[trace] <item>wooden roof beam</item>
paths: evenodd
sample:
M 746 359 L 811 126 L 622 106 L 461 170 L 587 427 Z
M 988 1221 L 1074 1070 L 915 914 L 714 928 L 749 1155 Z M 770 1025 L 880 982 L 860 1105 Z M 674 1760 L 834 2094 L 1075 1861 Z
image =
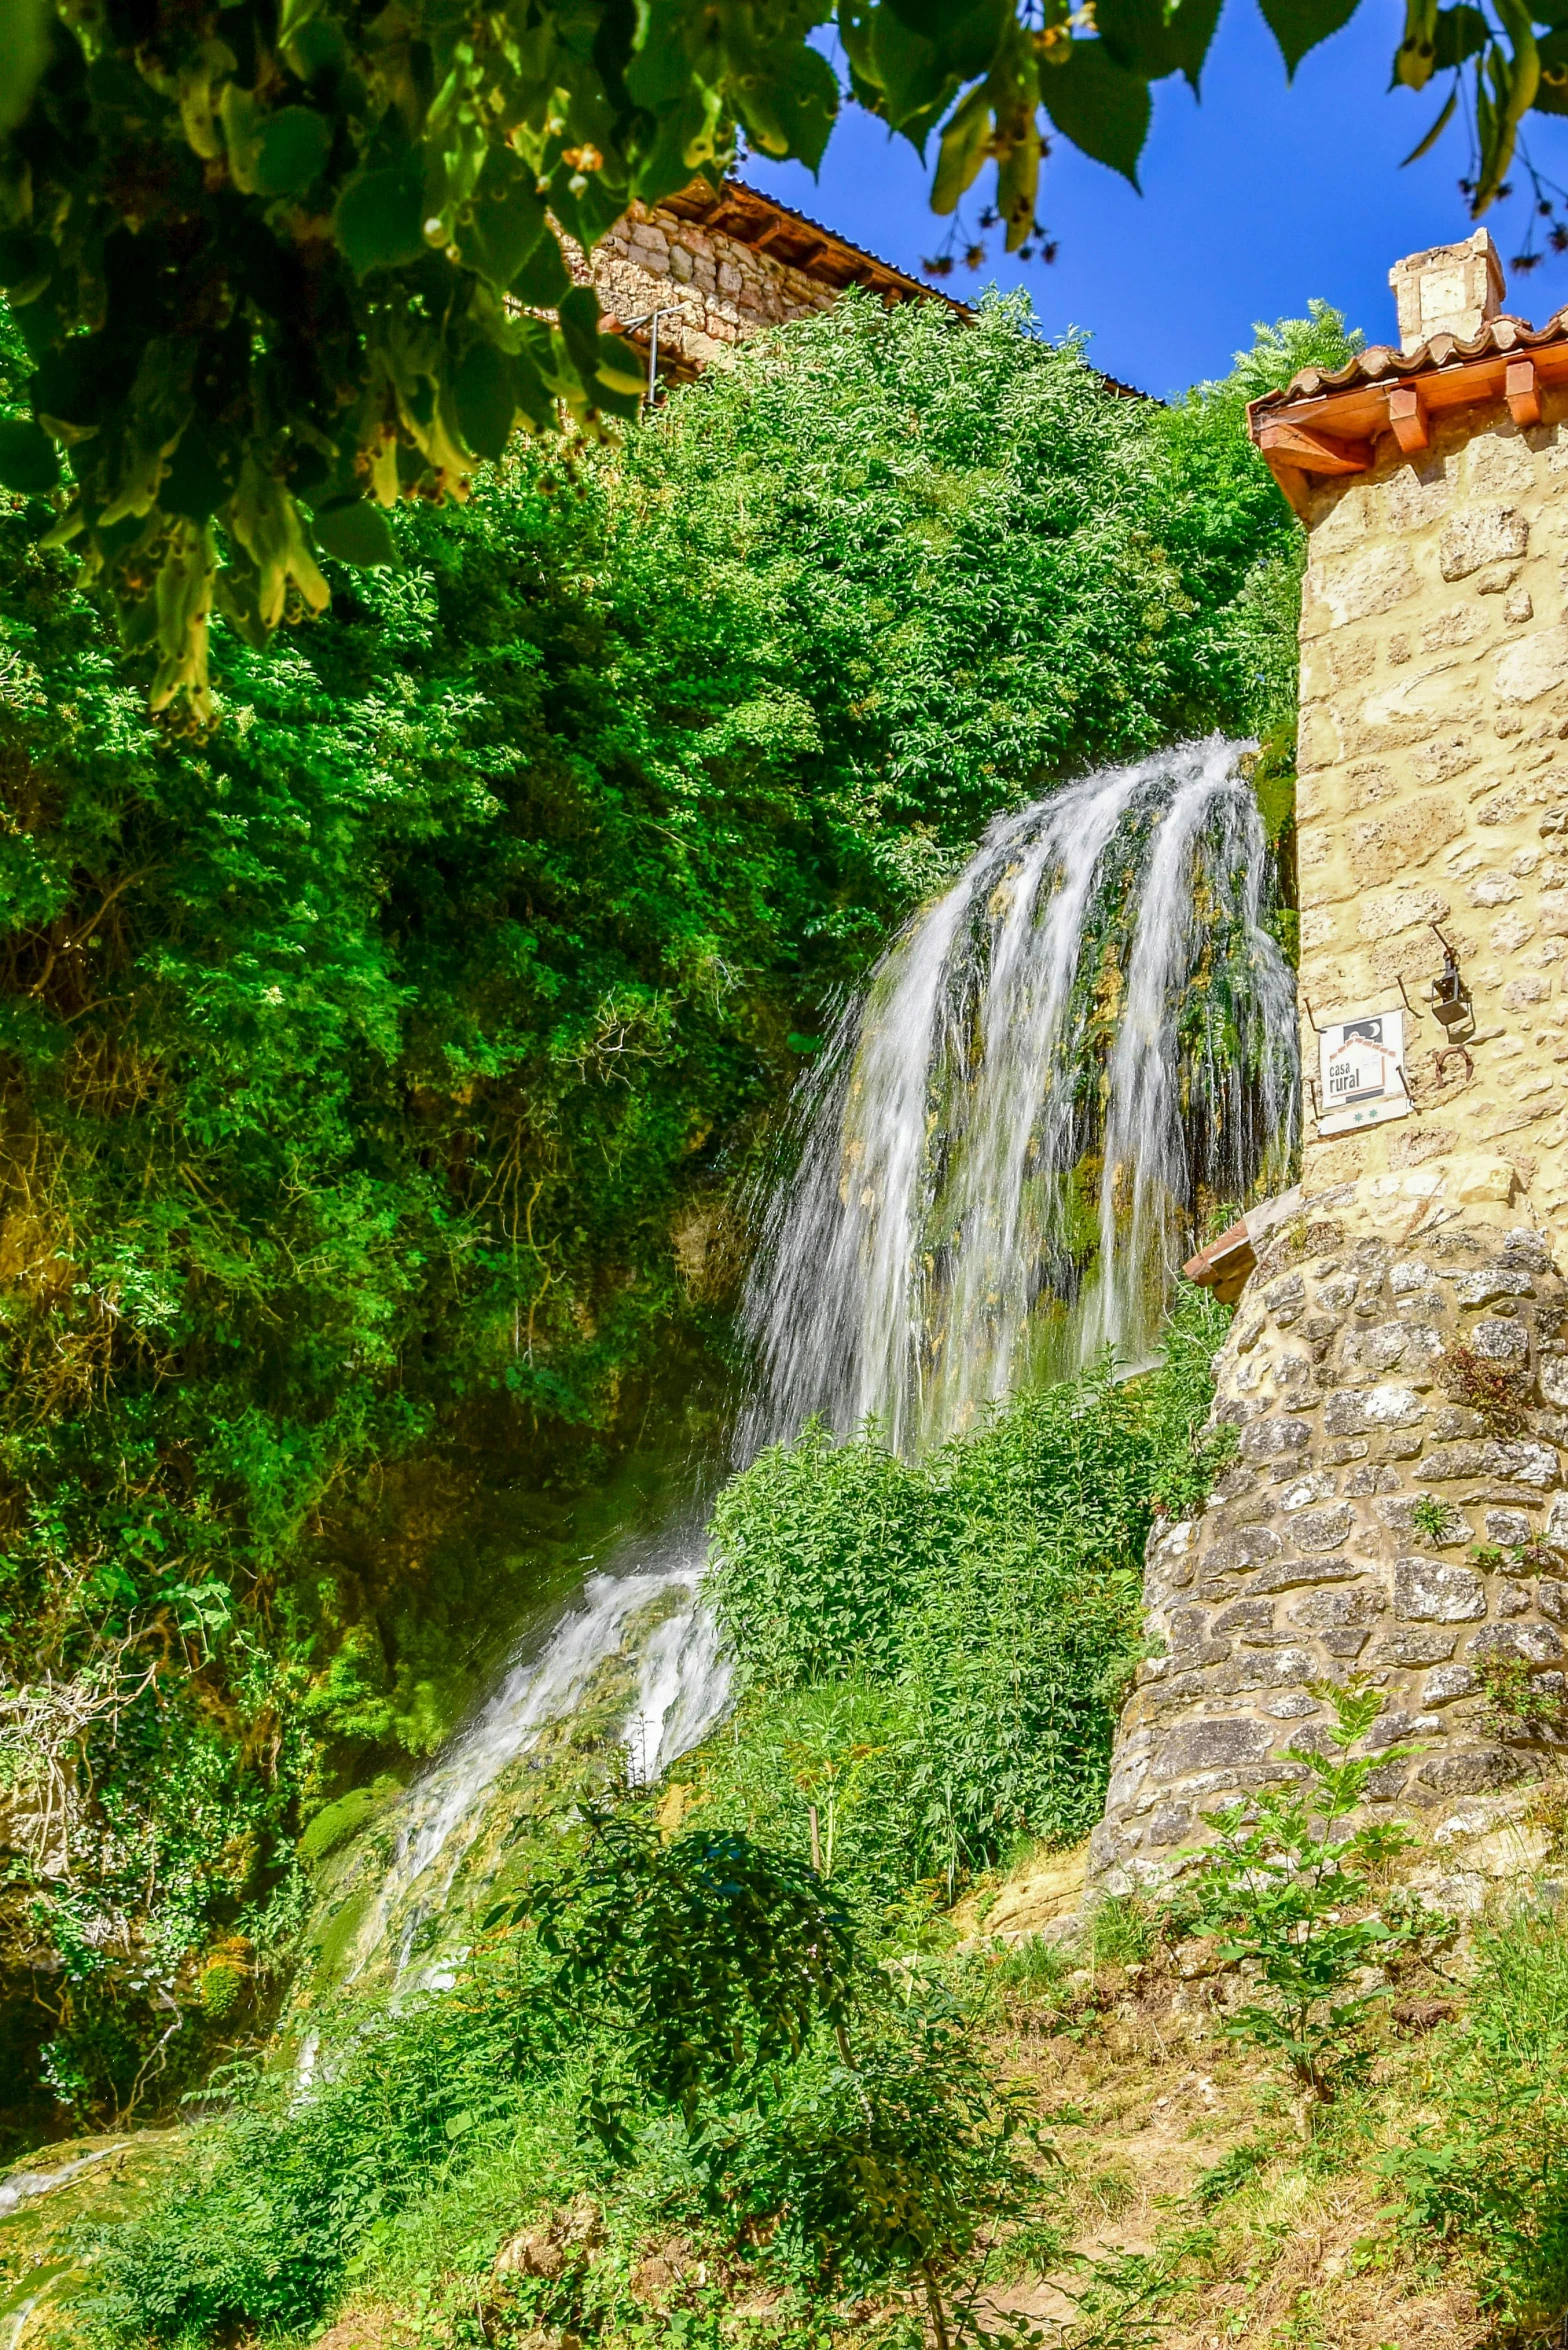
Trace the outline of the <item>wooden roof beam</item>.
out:
M 1366 471 L 1373 461 L 1370 442 L 1335 438 L 1319 430 L 1282 418 L 1265 418 L 1257 432 L 1257 446 L 1271 462 L 1276 458 L 1302 472 L 1313 475 L 1340 476 Z
M 1535 363 L 1530 357 L 1509 360 L 1506 369 L 1504 395 L 1514 423 L 1521 428 L 1528 428 L 1541 422 L 1541 407 L 1539 383 Z
M 1393 387 L 1388 394 L 1388 422 L 1402 454 L 1409 456 L 1424 452 L 1430 444 L 1429 422 L 1425 403 L 1418 384 L 1404 384 Z

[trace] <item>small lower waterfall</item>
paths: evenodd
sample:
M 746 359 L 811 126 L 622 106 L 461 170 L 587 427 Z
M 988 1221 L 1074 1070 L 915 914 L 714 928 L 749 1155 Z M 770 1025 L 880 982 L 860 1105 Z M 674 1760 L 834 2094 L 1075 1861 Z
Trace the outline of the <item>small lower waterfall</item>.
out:
M 1198 1216 L 1284 1178 L 1296 1141 L 1297 1049 L 1294 979 L 1266 925 L 1270 859 L 1238 747 L 1214 739 L 1091 776 L 995 822 L 952 886 L 910 920 L 841 1017 L 793 1107 L 788 1144 L 796 1169 L 766 1196 L 743 1314 L 757 1368 L 734 1448 L 740 1463 L 818 1414 L 846 1433 L 874 1415 L 892 1444 L 911 1453 L 962 1428 L 1019 1382 L 1069 1375 L 1110 1347 L 1125 1362 L 1146 1358 Z M 404 1973 L 475 1845 L 493 1793 L 618 1657 L 632 1679 L 618 1718 L 632 1776 L 647 1781 L 702 1738 L 726 1705 L 729 1671 L 698 1595 L 706 1535 L 694 1516 L 611 1572 L 595 1574 L 543 1642 L 513 1663 L 486 1705 L 401 1802 L 391 1863 L 353 1938 L 349 1980 L 382 1955 Z
M 393 1945 L 398 1976 L 412 1963 L 421 1926 L 438 1912 L 484 1824 L 486 1799 L 503 1773 L 530 1753 L 549 1727 L 575 1712 L 606 1662 L 633 1644 L 637 1681 L 619 1726 L 632 1782 L 648 1783 L 673 1759 L 699 1741 L 724 1708 L 730 1679 L 713 1620 L 697 1597 L 706 1553 L 705 1528 L 699 1523 L 675 1529 L 630 1572 L 595 1572 L 541 1645 L 513 1663 L 469 1726 L 419 1779 L 400 1806 L 395 1847 L 389 1867 L 357 1932 L 346 1980 L 353 1982 L 383 1947 Z

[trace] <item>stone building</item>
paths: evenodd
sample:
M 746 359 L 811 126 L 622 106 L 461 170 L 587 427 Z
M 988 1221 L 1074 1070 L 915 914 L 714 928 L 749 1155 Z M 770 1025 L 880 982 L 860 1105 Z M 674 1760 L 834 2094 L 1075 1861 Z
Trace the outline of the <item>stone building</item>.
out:
M 717 192 L 702 180 L 651 208 L 635 203 L 596 248 L 580 274 L 592 278 L 609 327 L 619 327 L 650 352 L 656 312 L 660 376 L 685 381 L 752 332 L 829 308 L 846 288 L 859 285 L 891 307 L 911 299 L 936 300 L 967 316 L 966 307 L 745 184 L 729 178 Z
M 1220 1245 L 1242 1299 L 1219 1361 L 1219 1412 L 1239 1427 L 1238 1457 L 1197 1520 L 1164 1528 L 1150 1545 L 1149 1626 L 1164 1650 L 1144 1666 L 1123 1717 L 1096 1867 L 1111 1886 L 1167 1872 L 1216 1806 L 1287 1772 L 1328 1716 L 1312 1682 L 1364 1672 L 1386 1693 L 1374 1743 L 1417 1742 L 1420 1752 L 1377 1773 L 1374 1798 L 1414 1815 L 1459 1875 L 1538 1842 L 1536 1781 L 1554 1770 L 1568 1601 L 1568 1288 L 1568 977 L 1568 311 L 1538 331 L 1502 313 L 1503 275 L 1486 232 L 1395 267 L 1401 344 L 1369 348 L 1334 375 L 1309 372 L 1252 406 L 1251 433 L 1307 529 L 1298 795 L 1304 1151 L 1300 1191 Z

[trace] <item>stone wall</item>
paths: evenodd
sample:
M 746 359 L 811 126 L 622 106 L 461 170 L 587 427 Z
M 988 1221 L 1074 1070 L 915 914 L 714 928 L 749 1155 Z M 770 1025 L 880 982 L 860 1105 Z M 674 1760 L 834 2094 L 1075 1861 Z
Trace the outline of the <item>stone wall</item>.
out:
M 738 239 L 662 208 L 634 204 L 592 253 L 592 276 L 603 310 L 629 322 L 676 302 L 681 313 L 660 319 L 660 345 L 689 368 L 703 367 L 723 358 L 737 341 L 763 327 L 831 308 L 840 289 Z
M 1524 1833 L 1541 1775 L 1558 1773 L 1568 1741 L 1555 1721 L 1568 1619 L 1568 1291 L 1557 1272 L 1568 1242 L 1568 394 L 1545 388 L 1539 424 L 1520 428 L 1504 401 L 1428 411 L 1430 446 L 1402 455 L 1391 428 L 1376 435 L 1370 469 L 1308 489 L 1298 810 L 1303 1078 L 1317 1076 L 1316 1025 L 1403 1007 L 1412 1116 L 1324 1138 L 1307 1083 L 1300 1216 L 1264 1243 L 1217 1365 L 1217 1413 L 1238 1427 L 1238 1456 L 1197 1520 L 1159 1530 L 1150 1548 L 1146 1597 L 1155 1648 L 1123 1715 L 1094 1870 L 1112 1889 L 1169 1874 L 1208 1832 L 1202 1813 L 1301 1768 L 1300 1754 L 1330 1719 L 1313 1683 L 1365 1674 L 1386 1698 L 1373 1745 L 1417 1740 L 1422 1754 L 1373 1777 L 1372 1800 L 1421 1820 L 1433 1855 Z M 1474 1029 L 1456 1053 L 1426 1001 L 1444 960 L 1433 922 L 1451 939 L 1474 1003 Z M 1509 1660 L 1532 1719 L 1485 1687 L 1487 1659 Z M 1416 278 L 1453 258 L 1440 249 L 1395 270 Z
M 1299 823 L 1302 994 L 1321 1021 L 1400 1003 L 1401 979 L 1418 1016 L 1407 1021 L 1407 1063 L 1420 1115 L 1354 1135 L 1318 1141 L 1309 1096 L 1303 1178 L 1308 1192 L 1464 1156 L 1504 1165 L 1559 1254 L 1568 1244 L 1568 629 L 1563 620 L 1568 541 L 1568 402 L 1549 391 L 1542 424 L 1521 432 L 1503 407 L 1449 411 L 1423 457 L 1402 460 L 1389 439 L 1372 473 L 1315 491 L 1302 625 Z M 1435 1055 L 1445 1036 L 1421 1000 L 1443 962 L 1432 920 L 1453 940 L 1475 1000 L 1476 1036 L 1438 1072 Z M 1316 1038 L 1304 1024 L 1304 1067 L 1315 1072 Z
M 1331 1717 L 1311 1684 L 1364 1673 L 1386 1694 L 1373 1746 L 1416 1740 L 1424 1752 L 1373 1776 L 1374 1804 L 1416 1814 L 1456 1862 L 1512 1817 L 1558 1741 L 1493 1708 L 1480 1673 L 1489 1656 L 1517 1660 L 1541 1696 L 1560 1695 L 1568 1592 L 1568 1507 L 1557 1450 L 1568 1436 L 1568 1292 L 1537 1229 L 1441 1217 L 1419 1243 L 1366 1233 L 1353 1186 L 1321 1200 L 1270 1244 L 1252 1277 L 1221 1357 L 1218 1414 L 1238 1427 L 1238 1453 L 1200 1518 L 1161 1530 L 1150 1546 L 1145 1603 L 1155 1647 L 1122 1718 L 1106 1816 L 1091 1852 L 1100 1883 L 1113 1891 L 1165 1876 L 1180 1848 L 1208 1835 L 1202 1814 L 1301 1769 L 1299 1757 Z M 1476 1408 L 1477 1373 L 1502 1393 Z

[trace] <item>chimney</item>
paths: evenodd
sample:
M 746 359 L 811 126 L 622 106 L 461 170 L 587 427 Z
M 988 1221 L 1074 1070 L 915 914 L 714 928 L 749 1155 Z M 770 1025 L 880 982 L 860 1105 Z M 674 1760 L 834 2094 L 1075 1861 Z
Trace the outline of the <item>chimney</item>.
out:
M 1428 249 L 1398 261 L 1388 275 L 1396 298 L 1401 347 L 1407 354 L 1440 333 L 1465 341 L 1474 340 L 1485 323 L 1500 313 L 1506 280 L 1491 234 L 1483 227 L 1464 243 Z

